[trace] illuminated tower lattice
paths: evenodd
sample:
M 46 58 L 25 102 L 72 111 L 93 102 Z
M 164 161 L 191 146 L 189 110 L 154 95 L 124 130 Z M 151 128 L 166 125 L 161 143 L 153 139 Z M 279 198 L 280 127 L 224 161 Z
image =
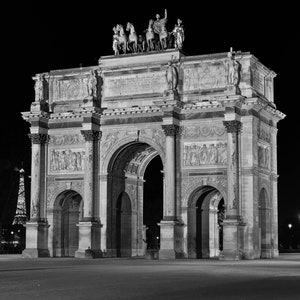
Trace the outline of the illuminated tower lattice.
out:
M 27 220 L 26 209 L 25 194 L 24 175 L 25 172 L 23 168 L 21 168 L 19 172 L 20 172 L 19 188 L 18 192 L 18 196 L 16 212 L 14 217 L 13 224 L 14 225 L 21 225 L 25 224 Z

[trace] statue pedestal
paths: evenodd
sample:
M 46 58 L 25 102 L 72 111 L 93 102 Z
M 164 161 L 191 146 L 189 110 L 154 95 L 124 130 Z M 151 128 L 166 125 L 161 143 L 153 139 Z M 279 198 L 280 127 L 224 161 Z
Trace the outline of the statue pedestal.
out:
M 89 259 L 94 258 L 98 258 L 102 257 L 102 252 L 100 248 L 101 224 L 97 222 L 92 221 L 88 221 L 84 222 L 82 221 L 77 225 L 79 228 L 79 245 L 78 249 L 75 253 L 75 257 L 78 258 L 85 258 Z
M 240 222 L 237 218 L 235 219 L 225 219 L 223 222 L 223 249 L 220 255 L 220 260 L 241 260 L 242 258 L 242 254 L 239 250 L 239 230 Z
M 160 242 L 159 259 L 176 259 L 175 242 L 176 227 L 179 225 L 177 221 L 167 220 L 163 220 L 158 224 L 160 227 Z
M 48 229 L 49 225 L 48 225 L 47 221 L 30 221 L 26 223 L 26 249 L 22 252 L 22 256 L 25 258 L 49 257 L 48 242 Z

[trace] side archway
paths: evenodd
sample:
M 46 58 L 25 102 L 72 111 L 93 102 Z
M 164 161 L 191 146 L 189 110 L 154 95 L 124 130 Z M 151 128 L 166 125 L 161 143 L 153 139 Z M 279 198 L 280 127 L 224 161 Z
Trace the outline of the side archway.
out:
M 193 191 L 189 198 L 188 205 L 187 228 L 187 244 L 188 258 L 212 258 L 219 257 L 220 252 L 222 249 L 222 223 L 224 216 L 224 198 L 221 192 L 214 187 L 206 185 L 199 187 Z
M 67 190 L 60 193 L 56 198 L 54 202 L 53 211 L 53 221 L 52 225 L 53 229 L 49 237 L 51 244 L 52 256 L 57 257 L 71 257 L 75 256 L 75 252 L 78 248 L 79 238 L 79 233 L 77 224 L 82 217 L 83 213 L 83 203 L 81 195 L 75 191 L 71 190 Z
M 272 227 L 272 212 L 269 200 L 268 194 L 266 188 L 263 187 L 260 191 L 259 196 L 259 231 L 260 253 L 260 257 L 263 258 L 270 258 L 272 255 L 272 243 L 271 239 L 272 231 L 271 233 Z

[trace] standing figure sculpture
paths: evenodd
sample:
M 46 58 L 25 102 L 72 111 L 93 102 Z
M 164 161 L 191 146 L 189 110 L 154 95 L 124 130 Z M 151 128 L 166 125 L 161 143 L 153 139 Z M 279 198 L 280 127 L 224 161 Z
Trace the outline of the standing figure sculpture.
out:
M 113 27 L 113 33 L 114 31 L 113 38 L 112 46 L 114 53 L 114 55 L 119 55 L 119 44 L 118 31 L 116 27 L 117 26 Z
M 171 63 L 173 62 L 168 62 L 168 65 L 166 71 L 166 78 L 168 86 L 168 90 L 173 91 L 177 90 L 178 76 L 176 67 Z
M 95 97 L 97 96 L 97 75 L 95 70 L 91 70 L 88 79 L 87 84 L 87 88 L 88 96 Z
M 44 100 L 44 74 L 38 74 L 36 78 L 34 78 L 35 80 L 35 87 L 34 85 L 35 93 L 35 101 L 37 102 L 43 100 Z
M 127 24 L 126 31 L 127 31 L 131 32 L 129 33 L 128 42 L 128 46 L 133 53 L 136 53 L 138 49 L 138 38 L 134 27 L 132 23 L 128 22 Z M 131 45 L 132 43 L 132 47 L 131 49 Z
M 175 26 L 172 32 L 175 38 L 174 45 L 175 48 L 180 50 L 181 48 L 182 50 L 183 43 L 185 38 L 183 25 L 182 24 L 182 20 L 178 18 L 177 20 L 177 24 L 175 24 Z
M 235 87 L 237 92 L 239 93 L 239 87 L 238 87 L 240 80 L 240 65 L 238 61 L 236 61 L 236 60 L 233 53 L 232 48 L 230 48 L 230 52 L 228 52 L 228 56 L 227 65 L 228 75 L 227 79 L 228 85 L 234 86 Z
M 167 11 L 165 8 L 165 14 L 163 19 L 160 19 L 160 15 L 158 14 L 156 15 L 156 19 L 153 24 L 153 27 L 154 33 L 159 35 L 160 44 L 162 49 L 168 48 L 167 47 L 167 41 L 168 33 L 166 29 L 167 15 Z

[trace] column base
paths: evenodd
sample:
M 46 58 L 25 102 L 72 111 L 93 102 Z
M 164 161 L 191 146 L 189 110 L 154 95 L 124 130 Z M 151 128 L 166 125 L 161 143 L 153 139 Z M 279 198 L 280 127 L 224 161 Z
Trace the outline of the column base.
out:
M 79 228 L 79 246 L 77 251 L 75 251 L 75 257 L 78 258 L 98 258 L 103 257 L 102 252 L 100 249 L 100 234 L 101 225 L 99 222 L 91 221 L 80 221 L 77 225 Z
M 225 250 L 224 252 L 224 250 L 220 253 L 219 260 L 225 260 L 223 261 L 227 260 L 229 261 L 238 260 L 242 260 L 243 258 L 242 253 L 240 251 L 232 250 Z
M 181 224 L 177 221 L 172 220 L 174 221 L 167 219 L 169 220 L 163 220 L 158 224 L 160 227 L 160 248 L 158 256 L 159 256 L 159 259 L 175 259 L 178 257 L 182 256 L 180 250 L 181 249 L 176 249 L 175 244 L 176 246 L 176 237 L 178 240 L 178 230 L 181 226 L 180 227 Z
M 239 245 L 239 225 L 241 225 L 241 222 L 237 215 L 236 219 L 232 217 L 223 221 L 223 250 L 220 254 L 219 260 L 239 260 L 243 259 L 243 254 L 241 250 L 240 252 Z
M 176 254 L 175 250 L 169 249 L 160 249 L 158 255 L 159 259 L 176 259 Z
M 85 249 L 87 250 L 80 249 L 75 252 L 75 258 L 88 259 L 102 258 L 103 256 L 103 254 L 101 250 L 97 250 Z
M 50 254 L 48 249 L 45 249 L 27 248 L 23 250 L 22 255 L 23 258 L 33 258 L 46 257 L 50 257 Z
M 23 250 L 22 255 L 23 257 L 30 258 L 46 257 L 50 257 L 50 254 L 48 248 L 48 230 L 49 226 L 47 221 L 45 220 L 39 221 L 33 220 L 31 220 L 26 223 L 26 249 Z

